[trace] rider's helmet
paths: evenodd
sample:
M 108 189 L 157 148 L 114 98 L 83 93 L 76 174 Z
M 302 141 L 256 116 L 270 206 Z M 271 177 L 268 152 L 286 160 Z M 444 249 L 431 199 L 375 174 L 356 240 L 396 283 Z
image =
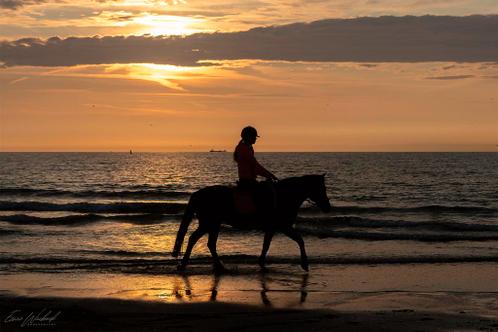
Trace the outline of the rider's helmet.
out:
M 247 140 L 251 138 L 258 137 L 259 137 L 257 131 L 254 127 L 250 126 L 246 126 L 248 127 L 243 128 L 241 132 L 241 135 L 242 139 Z

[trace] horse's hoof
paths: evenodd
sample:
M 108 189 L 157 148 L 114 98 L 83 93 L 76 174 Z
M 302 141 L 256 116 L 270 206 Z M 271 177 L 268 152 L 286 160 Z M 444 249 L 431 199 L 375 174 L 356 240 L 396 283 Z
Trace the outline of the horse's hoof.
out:
M 309 272 L 309 265 L 306 261 L 306 263 L 301 263 L 301 266 L 303 269 L 304 270 L 307 272 Z
M 258 265 L 262 268 L 260 269 L 265 269 L 265 259 L 260 257 L 258 260 Z
M 303 291 L 301 292 L 300 303 L 304 303 L 306 300 L 308 293 L 305 291 Z
M 211 293 L 210 300 L 211 302 L 215 302 L 217 298 L 218 292 L 216 289 L 213 289 Z
M 179 256 L 179 252 L 177 251 L 173 251 L 171 254 L 172 257 L 177 258 Z
M 186 267 L 186 266 L 182 264 L 178 264 L 180 265 L 177 265 L 177 271 L 185 271 Z

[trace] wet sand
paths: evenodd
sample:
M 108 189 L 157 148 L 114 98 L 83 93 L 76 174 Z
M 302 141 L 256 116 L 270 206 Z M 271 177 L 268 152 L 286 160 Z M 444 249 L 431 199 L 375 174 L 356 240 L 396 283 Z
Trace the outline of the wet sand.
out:
M 112 299 L 50 298 L 2 297 L 0 307 L 2 318 L 1 331 L 11 331 L 31 329 L 36 330 L 65 331 L 218 331 L 274 331 L 278 329 L 289 331 L 324 331 L 328 330 L 353 331 L 369 330 L 374 331 L 425 331 L 458 330 L 475 331 L 479 330 L 494 331 L 498 330 L 498 319 L 475 316 L 462 312 L 458 314 L 446 314 L 429 310 L 419 311 L 408 309 L 369 311 L 308 310 L 296 309 L 277 309 L 257 306 L 222 303 L 202 303 L 178 304 L 144 301 Z M 13 321 L 14 317 L 26 317 L 30 314 L 46 319 Z M 35 325 L 40 323 L 53 325 Z M 13 310 L 20 310 L 13 314 Z
M 184 274 L 144 269 L 123 273 L 89 273 L 84 271 L 0 274 L 0 331 L 46 330 L 59 331 L 172 331 L 219 330 L 274 331 L 282 328 L 288 331 L 317 330 L 361 331 L 366 329 L 376 331 L 480 331 L 498 331 L 498 300 L 497 265 L 489 264 L 432 264 L 377 266 L 314 266 L 309 274 L 300 271 L 297 267 L 285 265 L 271 266 L 268 273 L 259 273 L 255 266 L 238 266 L 226 275 L 213 275 L 209 266 L 193 266 Z M 20 326 L 31 315 L 46 318 L 44 323 L 53 322 L 54 326 Z

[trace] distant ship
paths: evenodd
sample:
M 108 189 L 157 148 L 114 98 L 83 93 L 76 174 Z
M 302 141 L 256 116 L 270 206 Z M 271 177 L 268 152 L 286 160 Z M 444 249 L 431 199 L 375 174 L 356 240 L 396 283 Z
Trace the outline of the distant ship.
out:
M 216 150 L 212 149 L 208 152 L 218 152 L 216 153 L 223 152 L 228 152 L 225 150 Z
M 130 155 L 133 154 L 132 150 L 130 149 L 129 153 Z

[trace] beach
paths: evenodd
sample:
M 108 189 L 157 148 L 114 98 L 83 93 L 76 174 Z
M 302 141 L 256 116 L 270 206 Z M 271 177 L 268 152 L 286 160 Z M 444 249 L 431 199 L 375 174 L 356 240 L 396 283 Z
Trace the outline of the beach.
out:
M 474 331 L 496 331 L 498 327 L 498 320 L 484 317 L 470 315 L 463 312 L 459 314 L 447 314 L 427 310 L 419 311 L 408 309 L 368 311 L 301 310 L 297 309 L 271 309 L 252 306 L 221 303 L 179 304 L 166 304 L 158 302 L 148 302 L 108 299 L 70 299 L 38 298 L 34 300 L 25 298 L 2 298 L 9 301 L 9 305 L 20 309 L 22 313 L 37 313 L 47 307 L 62 312 L 54 321 L 55 326 L 33 326 L 28 323 L 23 327 L 14 323 L 2 323 L 2 330 L 9 331 L 23 330 L 98 331 L 162 331 L 166 330 L 181 331 L 273 331 L 278 328 L 293 331 L 325 331 L 329 330 L 352 331 L 366 330 L 379 331 L 453 331 L 457 330 Z M 6 305 L 1 305 L 3 311 Z
M 313 266 L 310 273 L 300 272 L 297 266 L 292 269 L 278 265 L 270 267 L 268 272 L 262 274 L 255 266 L 247 265 L 240 266 L 230 265 L 228 274 L 216 275 L 205 265 L 193 265 L 188 273 L 177 274 L 172 267 L 162 267 L 162 271 L 145 268 L 130 274 L 98 274 L 81 271 L 68 273 L 31 273 L 1 276 L 2 292 L 1 311 L 2 330 L 21 330 L 28 327 L 33 329 L 78 331 L 93 330 L 116 331 L 177 330 L 226 330 L 269 331 L 278 328 L 294 331 L 309 330 L 323 331 L 333 329 L 351 331 L 367 329 L 378 331 L 456 331 L 494 331 L 498 330 L 498 268 L 495 264 L 484 263 L 480 264 L 425 264 L 395 265 L 388 268 L 376 266 Z M 22 325 L 31 312 L 47 319 L 41 324 L 56 324 L 48 326 L 28 326 L 34 321 L 29 321 Z M 15 322 L 8 319 L 16 309 L 16 315 L 26 319 Z

